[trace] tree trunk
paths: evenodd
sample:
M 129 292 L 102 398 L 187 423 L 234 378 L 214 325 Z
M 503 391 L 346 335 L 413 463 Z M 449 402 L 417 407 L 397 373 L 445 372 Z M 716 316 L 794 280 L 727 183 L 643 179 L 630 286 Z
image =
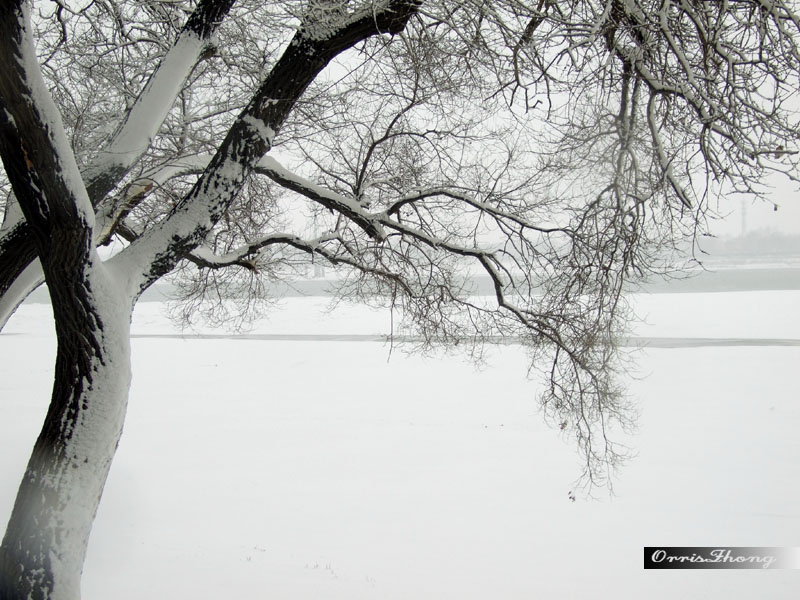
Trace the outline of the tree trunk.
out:
M 89 268 L 78 268 L 67 259 L 45 266 L 55 316 L 58 345 L 53 393 L 50 406 L 19 489 L 15 504 L 0 551 L 0 600 L 77 600 L 80 596 L 80 579 L 90 531 L 115 451 L 121 435 L 131 378 L 129 344 L 130 320 L 133 302 L 113 279 L 92 249 L 87 248 Z M 60 270 L 61 277 L 54 276 L 54 270 Z

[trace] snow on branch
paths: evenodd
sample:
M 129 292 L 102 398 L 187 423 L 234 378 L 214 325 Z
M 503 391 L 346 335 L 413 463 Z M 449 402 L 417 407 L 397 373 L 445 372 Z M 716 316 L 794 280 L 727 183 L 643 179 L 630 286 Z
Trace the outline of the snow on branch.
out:
M 381 239 L 386 235 L 377 219 L 355 200 L 319 185 L 287 169 L 274 157 L 266 155 L 257 164 L 253 172 L 267 177 L 283 188 L 293 191 L 324 207 L 345 217 L 363 229 L 366 234 L 375 239 Z M 105 224 L 103 231 L 99 233 L 99 239 L 105 240 L 113 233 L 127 213 L 149 194 L 175 177 L 194 174 L 201 174 L 207 167 L 213 157 L 209 154 L 199 154 L 179 158 L 154 168 L 138 177 L 128 186 L 121 201 L 98 210 L 98 221 Z
M 248 105 L 235 121 L 209 164 L 192 189 L 164 220 L 146 232 L 117 258 L 129 264 L 131 269 L 142 273 L 142 280 L 132 284 L 143 289 L 172 269 L 179 261 L 200 244 L 239 194 L 247 178 L 272 146 L 272 137 L 277 134 L 297 102 L 310 84 L 335 56 L 363 40 L 380 33 L 395 33 L 400 32 L 419 5 L 415 0 L 390 0 L 380 11 L 348 22 L 334 36 L 319 40 L 309 39 L 301 30 L 294 37 L 257 90 Z
M 207 47 L 214 34 L 233 4 L 234 0 L 203 0 L 195 8 L 172 46 L 153 72 L 133 105 L 125 114 L 108 143 L 94 159 L 86 170 L 85 179 L 92 201 L 96 205 L 105 197 L 147 150 L 158 132 L 189 74 Z
M 323 246 L 327 242 L 340 239 L 337 235 L 331 234 L 320 236 L 312 240 L 305 240 L 298 236 L 287 233 L 274 233 L 250 242 L 236 249 L 229 251 L 222 255 L 215 254 L 208 246 L 199 246 L 187 255 L 188 260 L 203 268 L 219 269 L 231 266 L 240 266 L 252 271 L 259 271 L 258 253 L 267 246 L 279 245 L 289 246 L 310 254 L 319 253 L 333 258 L 333 255 L 325 252 Z
M 330 41 L 337 45 L 345 44 L 350 45 L 348 40 L 354 38 L 363 39 L 366 29 L 368 34 L 379 33 L 397 34 L 403 30 L 409 18 L 422 4 L 422 0 L 385 0 L 381 2 L 371 1 L 365 6 L 350 13 L 347 8 L 348 0 L 313 0 L 302 19 L 300 32 L 304 38 L 316 41 Z
M 90 201 L 97 209 L 95 216 L 95 241 L 102 243 L 109 239 L 112 230 L 132 206 L 131 197 L 120 206 L 101 202 L 148 149 L 153 138 L 159 130 L 183 83 L 233 4 L 233 0 L 202 0 L 191 14 L 175 42 L 151 75 L 147 83 L 118 126 L 110 141 L 80 174 L 73 168 L 71 188 L 82 194 L 84 187 Z M 4 267 L 0 273 L 0 293 L 5 293 L 35 257 L 30 224 L 24 220 L 21 212 L 6 210 L 0 240 L 0 263 Z M 61 164 L 67 165 L 74 161 L 68 143 L 60 143 Z M 32 74 L 39 70 L 34 54 L 30 49 L 26 53 L 26 70 Z M 38 283 L 39 279 L 26 278 L 28 288 L 18 296 L 24 298 Z M 59 46 L 66 43 L 65 23 L 60 17 L 62 36 Z M 49 119 L 58 120 L 57 110 L 51 106 Z M 9 311 L 0 314 L 0 329 L 4 324 Z M 43 185 L 28 186 L 28 192 L 35 190 L 42 192 Z M 42 107 L 41 99 L 47 99 L 48 92 L 42 91 L 37 102 Z M 43 205 L 43 197 L 28 203 Z M 92 211 L 84 207 L 88 223 Z M 68 198 L 66 194 L 54 194 L 53 197 Z M 8 18 L 5 25 L 13 25 L 14 19 Z M 14 35 L 9 33 L 4 40 L 11 41 Z M 30 151 L 35 154 L 44 154 L 43 150 Z M 26 163 L 24 154 L 17 162 Z M 28 3 L 19 3 L 20 8 Z
M 318 185 L 305 178 L 298 176 L 282 166 L 278 161 L 269 156 L 265 156 L 258 164 L 255 171 L 265 175 L 283 187 L 296 192 L 331 210 L 335 211 L 349 219 L 360 227 L 372 238 L 383 239 L 386 235 L 378 221 L 371 215 L 356 201 Z
M 76 227 L 92 227 L 94 223 L 94 212 L 85 189 L 78 166 L 69 144 L 60 115 L 45 82 L 37 59 L 31 27 L 29 2 L 4 3 L 0 17 L 0 64 L 4 65 L 4 72 L 0 80 L 0 102 L 3 108 L 0 118 L 0 150 L 6 170 L 21 208 L 30 224 L 46 230 L 52 218 L 63 224 L 71 223 Z

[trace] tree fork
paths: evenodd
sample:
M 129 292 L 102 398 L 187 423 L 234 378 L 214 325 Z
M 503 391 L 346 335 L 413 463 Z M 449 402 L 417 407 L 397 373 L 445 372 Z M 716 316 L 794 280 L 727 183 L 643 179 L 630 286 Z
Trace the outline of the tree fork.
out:
M 32 232 L 25 220 L 20 220 L 0 235 L 0 297 L 4 296 L 36 258 L 35 244 L 31 236 Z M 178 37 L 178 41 L 187 35 L 193 35 L 204 41 L 210 40 L 235 3 L 235 0 L 201 0 L 188 18 Z M 97 207 L 123 178 L 128 171 L 131 165 L 101 168 L 96 164 L 89 167 L 84 175 L 88 195 L 93 205 Z M 20 289 L 15 298 L 7 298 L 5 303 L 0 308 L 0 331 L 19 305 L 39 284 L 42 279 L 35 278 L 17 285 Z M 10 6 L 3 27 L 11 27 L 13 10 Z M 128 115 L 117 127 L 117 135 L 125 129 Z M 21 6 L 23 2 L 17 2 L 17 7 Z M 10 64 L 2 68 L 11 69 Z M 0 120 L 4 119 L 6 115 L 0 115 Z M 146 93 L 148 86 L 141 92 Z M 112 138 L 112 147 L 116 139 Z
M 73 157 L 65 153 L 66 139 L 54 106 L 49 102 L 40 73 L 24 60 L 34 53 L 23 2 L 13 6 L 4 5 L 0 17 L 0 63 L 6 63 L 0 78 L 0 155 L 41 260 L 52 301 L 58 345 L 51 402 L 22 481 L 0 550 L 0 600 L 76 600 L 80 594 L 80 577 L 93 521 L 122 428 L 130 383 L 129 331 L 133 300 L 119 289 L 94 248 L 94 215 L 82 184 L 75 176 L 77 168 Z

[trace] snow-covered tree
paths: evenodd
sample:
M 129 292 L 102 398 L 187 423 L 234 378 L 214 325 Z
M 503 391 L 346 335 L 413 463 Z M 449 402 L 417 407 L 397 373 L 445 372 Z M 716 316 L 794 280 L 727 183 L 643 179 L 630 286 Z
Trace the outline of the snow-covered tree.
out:
M 341 296 L 392 306 L 425 344 L 476 344 L 512 335 L 529 346 L 533 365 L 544 374 L 543 414 L 578 441 L 589 481 L 604 480 L 618 455 L 606 433 L 629 416 L 615 380 L 615 343 L 624 324 L 623 284 L 666 267 L 665 252 L 702 232 L 720 194 L 762 194 L 766 175 L 796 173 L 798 119 L 791 98 L 798 88 L 800 21 L 789 1 L 601 0 L 312 0 L 281 2 L 250 0 L 45 1 L 5 0 L 0 6 L 0 142 L 4 215 L 0 236 L 0 327 L 33 288 L 45 281 L 52 301 L 58 345 L 51 405 L 24 476 L 0 551 L 0 599 L 79 598 L 80 576 L 91 526 L 122 429 L 130 382 L 129 327 L 133 307 L 144 290 L 165 276 L 176 278 L 196 311 L 221 320 L 246 316 L 264 298 L 264 280 L 288 278 L 304 263 L 321 260 L 341 270 Z M 471 297 L 470 280 L 487 276 L 496 291 L 490 302 Z M 235 316 L 218 297 L 245 298 Z

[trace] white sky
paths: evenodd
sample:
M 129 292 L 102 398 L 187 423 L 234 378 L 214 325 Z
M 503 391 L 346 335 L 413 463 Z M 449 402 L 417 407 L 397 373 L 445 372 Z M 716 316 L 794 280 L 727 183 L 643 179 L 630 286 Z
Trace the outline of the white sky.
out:
M 797 185 L 786 181 L 776 180 L 770 198 L 770 203 L 746 198 L 742 196 L 721 197 L 717 205 L 715 200 L 713 205 L 721 215 L 726 215 L 724 219 L 711 224 L 712 233 L 721 236 L 736 236 L 748 232 L 764 230 L 787 234 L 800 234 L 800 192 Z M 774 210 L 774 204 L 778 204 L 778 210 Z

